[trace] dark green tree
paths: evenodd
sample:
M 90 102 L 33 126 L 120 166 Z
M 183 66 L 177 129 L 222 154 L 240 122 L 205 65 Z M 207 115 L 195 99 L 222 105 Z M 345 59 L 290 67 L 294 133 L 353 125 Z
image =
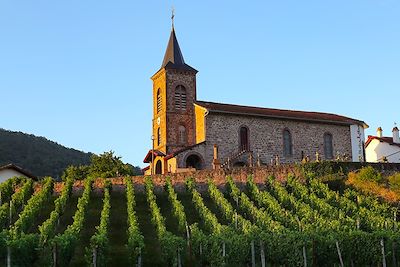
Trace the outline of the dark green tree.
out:
M 91 163 L 89 169 L 89 175 L 91 176 L 105 178 L 115 177 L 122 176 L 130 176 L 134 174 L 131 165 L 122 162 L 121 157 L 115 156 L 113 151 L 109 151 L 99 155 L 92 155 L 91 159 Z
M 141 174 L 141 170 L 137 167 L 133 167 L 132 165 L 123 163 L 120 157 L 116 156 L 113 151 L 109 151 L 99 155 L 92 154 L 90 165 L 70 166 L 64 171 L 64 173 L 61 179 L 65 180 L 69 177 L 76 179 L 83 179 L 89 176 L 96 178 L 107 178 L 123 176 L 131 176 Z

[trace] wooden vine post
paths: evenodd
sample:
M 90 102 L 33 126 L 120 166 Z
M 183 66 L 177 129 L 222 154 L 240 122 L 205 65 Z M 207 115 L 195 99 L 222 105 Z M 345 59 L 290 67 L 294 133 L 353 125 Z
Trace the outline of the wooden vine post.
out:
M 337 251 L 339 258 L 341 267 L 344 267 L 344 265 L 342 257 L 341 252 L 338 241 L 336 241 L 336 245 Z
M 139 248 L 139 255 L 137 261 L 137 267 L 141 267 L 142 265 L 142 255 L 141 248 Z
M 225 265 L 226 250 L 226 244 L 224 240 L 222 247 L 222 251 L 223 249 L 222 253 L 223 261 Z
M 98 248 L 94 247 L 92 252 L 93 256 L 93 267 L 96 267 L 97 265 L 97 249 Z
M 189 253 L 189 257 L 191 261 L 192 259 L 192 250 L 190 236 L 190 231 L 187 221 L 185 223 L 186 230 L 187 240 L 187 245 Z
M 11 248 L 9 244 L 7 247 L 7 267 L 11 267 Z M 9 227 L 11 230 L 12 222 L 12 200 L 10 200 L 9 209 Z
M 177 250 L 177 263 L 178 267 L 182 267 L 181 259 L 181 255 L 179 247 Z
M 262 267 L 266 267 L 265 256 L 264 245 L 262 241 L 260 241 L 260 249 L 261 265 Z
M 252 267 L 255 267 L 256 266 L 255 259 L 255 245 L 254 241 L 255 240 L 251 241 L 251 249 L 252 263 Z
M 57 267 L 57 244 L 55 243 L 53 247 L 53 267 Z
M 303 246 L 303 253 L 304 267 L 307 267 L 307 261 L 306 248 L 307 247 Z
M 9 245 L 7 248 L 7 267 L 11 267 L 11 249 Z
M 397 267 L 396 251 L 397 247 L 396 243 L 393 239 L 392 244 L 392 257 L 393 267 Z
M 9 226 L 11 229 L 12 221 L 12 208 L 13 204 L 12 200 L 10 200 L 9 209 Z
M 383 267 L 387 267 L 386 263 L 385 250 L 384 245 L 384 241 L 385 240 L 381 239 L 380 244 L 381 244 L 382 254 L 382 263 Z

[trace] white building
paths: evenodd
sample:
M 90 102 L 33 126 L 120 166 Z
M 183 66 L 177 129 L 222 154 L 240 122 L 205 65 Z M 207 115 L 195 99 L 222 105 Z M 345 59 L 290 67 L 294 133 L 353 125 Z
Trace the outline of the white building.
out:
M 380 126 L 377 130 L 377 136 L 368 136 L 368 139 L 366 143 L 366 156 L 367 162 L 383 162 L 396 163 L 400 163 L 400 144 L 399 129 L 396 127 L 393 128 L 392 133 L 392 137 L 383 137 L 383 131 Z
M 36 180 L 37 178 L 31 174 L 27 171 L 13 164 L 10 164 L 0 167 L 0 183 L 1 183 L 13 177 L 19 177 L 21 176 L 29 178 Z

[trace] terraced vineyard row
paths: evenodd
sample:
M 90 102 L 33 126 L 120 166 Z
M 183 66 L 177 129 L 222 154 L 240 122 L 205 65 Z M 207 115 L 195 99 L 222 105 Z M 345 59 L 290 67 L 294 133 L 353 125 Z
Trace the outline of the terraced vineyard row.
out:
M 85 179 L 83 190 L 73 187 L 74 180 L 67 180 L 58 196 L 53 195 L 53 182 L 50 178 L 42 180 L 39 187 L 30 180 L 20 179 L 10 180 L 0 186 L 1 197 L 0 218 L 2 231 L 0 235 L 0 266 L 199 266 L 322 266 L 355 266 L 375 265 L 398 266 L 400 237 L 396 208 L 348 188 L 343 194 L 330 190 L 327 185 L 317 180 L 311 180 L 304 184 L 289 176 L 285 185 L 270 178 L 262 185 L 257 185 L 250 176 L 246 185 L 238 184 L 228 176 L 224 188 L 218 188 L 211 179 L 207 185 L 207 190 L 203 192 L 191 177 L 187 179 L 186 189 L 177 191 L 170 179 L 166 178 L 165 188 L 156 188 L 149 176 L 145 181 L 144 187 L 134 184 L 134 179 L 126 178 L 122 187 L 113 186 L 106 180 L 102 189 L 93 188 L 93 179 Z

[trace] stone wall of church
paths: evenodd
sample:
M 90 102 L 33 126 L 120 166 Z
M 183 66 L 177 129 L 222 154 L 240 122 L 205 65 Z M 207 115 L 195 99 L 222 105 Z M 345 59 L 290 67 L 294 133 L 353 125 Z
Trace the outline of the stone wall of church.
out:
M 167 88 L 166 100 L 167 108 L 167 138 L 168 154 L 188 146 L 195 144 L 195 130 L 194 107 L 193 103 L 196 98 L 196 78 L 195 73 L 187 71 L 167 70 L 166 88 Z M 186 110 L 175 110 L 175 89 L 178 85 L 182 85 L 186 88 L 187 100 L 187 106 Z M 186 129 L 186 144 L 179 143 L 179 126 L 183 125 Z
M 213 155 L 212 145 L 217 144 L 219 148 L 219 157 L 222 163 L 228 158 L 239 151 L 240 142 L 239 133 L 240 127 L 245 126 L 249 129 L 249 136 L 250 150 L 252 151 L 254 162 L 256 162 L 258 153 L 262 163 L 269 164 L 278 155 L 282 163 L 300 162 L 303 156 L 309 156 L 310 160 L 314 160 L 318 151 L 321 160 L 325 160 L 324 149 L 324 133 L 330 133 L 333 138 L 333 156 L 346 154 L 351 161 L 352 152 L 350 127 L 348 126 L 307 122 L 271 119 L 259 117 L 221 114 L 210 113 L 206 118 L 206 133 L 207 147 L 204 155 L 207 166 L 211 166 Z M 283 132 L 286 128 L 290 131 L 292 138 L 293 155 L 289 157 L 284 157 Z M 248 154 L 242 156 L 239 160 L 247 163 L 249 158 Z

